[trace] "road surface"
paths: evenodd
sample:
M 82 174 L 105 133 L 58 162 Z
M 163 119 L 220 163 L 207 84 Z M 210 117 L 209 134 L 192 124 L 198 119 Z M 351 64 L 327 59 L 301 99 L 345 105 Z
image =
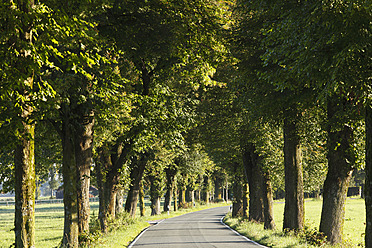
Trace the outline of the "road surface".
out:
M 263 247 L 236 233 L 221 223 L 221 219 L 228 212 L 229 208 L 228 206 L 203 210 L 164 220 L 156 225 L 150 227 L 137 238 L 129 247 L 158 248 L 174 247 L 187 248 L 193 247 L 204 248 L 214 247 L 221 248 L 256 248 Z

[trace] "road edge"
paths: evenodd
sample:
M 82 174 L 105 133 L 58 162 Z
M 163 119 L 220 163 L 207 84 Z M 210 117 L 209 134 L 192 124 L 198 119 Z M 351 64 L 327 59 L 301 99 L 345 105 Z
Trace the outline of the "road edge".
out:
M 223 222 L 223 219 L 226 217 L 227 213 L 220 219 L 220 222 L 223 226 L 227 228 L 235 234 L 242 237 L 243 238 L 247 241 L 256 245 L 260 247 L 266 248 L 270 248 L 256 242 L 241 234 Z M 149 226 L 142 230 L 138 236 L 126 247 L 128 248 L 132 248 L 133 246 L 138 240 L 148 229 L 161 223 L 167 219 L 162 219 L 162 220 L 158 222 L 154 225 Z M 193 212 L 188 212 L 190 213 L 185 213 L 184 215 L 192 213 L 195 213 Z M 200 211 L 202 211 L 201 209 Z M 196 212 L 198 212 L 197 210 Z M 181 214 L 180 216 L 182 216 Z M 177 215 L 176 217 L 178 217 Z
M 269 248 L 269 247 L 263 245 L 256 242 L 241 234 L 223 222 L 223 220 L 226 216 L 227 212 L 220 220 L 220 223 L 230 230 L 237 235 L 240 236 L 249 242 L 250 242 L 260 247 Z
M 137 234 L 137 237 L 126 247 L 128 248 L 132 248 L 133 246 L 137 241 L 150 227 L 155 226 L 163 222 L 166 219 L 162 219 L 162 220 L 153 225 L 151 225 L 142 230 L 138 236 Z

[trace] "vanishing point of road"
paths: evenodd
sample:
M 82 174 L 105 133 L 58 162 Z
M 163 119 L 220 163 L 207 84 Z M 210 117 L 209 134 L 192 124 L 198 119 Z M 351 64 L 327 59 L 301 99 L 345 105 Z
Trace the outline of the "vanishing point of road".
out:
M 138 237 L 129 247 L 158 248 L 174 247 L 185 248 L 197 247 L 200 248 L 208 248 L 212 247 L 223 248 L 255 248 L 264 247 L 234 232 L 222 223 L 221 220 L 228 211 L 230 207 L 226 206 L 203 210 L 168 219 L 165 220 L 149 228 Z

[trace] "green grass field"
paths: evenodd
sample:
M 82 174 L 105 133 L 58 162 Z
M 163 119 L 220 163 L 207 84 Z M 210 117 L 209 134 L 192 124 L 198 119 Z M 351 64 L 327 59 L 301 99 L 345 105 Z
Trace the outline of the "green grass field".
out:
M 63 204 L 41 204 L 36 206 L 36 245 L 40 248 L 49 248 L 58 246 L 63 232 Z M 277 231 L 273 232 L 263 230 L 263 226 L 258 224 L 247 223 L 241 226 L 238 230 L 250 237 L 257 236 L 255 240 L 263 242 L 274 247 L 308 247 L 299 244 L 297 240 L 290 237 L 283 237 L 281 232 L 283 219 L 284 204 L 277 202 L 274 205 L 274 216 L 277 226 Z M 171 213 L 171 215 L 164 214 L 159 216 L 150 216 L 150 210 L 149 206 L 146 213 L 147 217 L 138 219 L 132 226 L 128 226 L 117 230 L 99 239 L 101 240 L 93 247 L 106 247 L 125 246 L 144 228 L 148 225 L 146 220 L 151 220 L 162 219 L 172 217 L 192 211 L 200 210 L 208 207 L 221 206 L 219 205 L 201 206 L 195 209 L 189 210 L 183 210 L 176 213 Z M 364 199 L 352 199 L 348 198 L 346 206 L 346 211 L 344 231 L 345 239 L 351 242 L 353 247 L 364 244 L 365 214 Z M 14 227 L 14 207 L 0 206 L 0 247 L 9 247 L 14 241 L 14 233 L 12 230 Z M 305 204 L 305 213 L 306 225 L 314 229 L 318 229 L 320 220 L 322 201 L 311 200 L 307 200 Z M 98 202 L 91 202 L 91 209 L 92 213 L 91 218 L 96 218 L 98 214 Z M 237 222 L 231 219 L 232 225 Z
M 36 239 L 36 243 L 37 247 L 44 248 L 49 248 L 58 246 L 61 240 L 63 229 L 64 213 L 63 204 L 60 203 L 56 204 L 40 204 L 36 205 L 35 219 L 36 223 L 35 224 L 36 228 L 35 233 Z M 2 248 L 9 247 L 14 241 L 14 233 L 12 229 L 14 228 L 14 206 L 10 207 L 0 206 L 0 247 Z M 98 202 L 94 202 L 90 204 L 91 208 L 91 211 L 97 215 L 98 211 Z
M 231 226 L 239 232 L 256 241 L 271 247 L 311 247 L 310 245 L 301 243 L 299 239 L 291 236 L 286 236 L 282 234 L 284 207 L 284 203 L 278 202 L 274 202 L 274 217 L 277 227 L 276 231 L 263 230 L 263 224 L 250 223 L 245 221 L 240 223 L 238 219 L 227 218 L 226 223 Z M 344 237 L 346 243 L 342 246 L 355 247 L 364 247 L 365 219 L 365 204 L 364 199 L 356 199 L 348 198 L 346 203 L 345 212 Z M 306 200 L 305 205 L 305 225 L 313 229 L 318 230 L 319 228 L 322 206 L 322 200 Z

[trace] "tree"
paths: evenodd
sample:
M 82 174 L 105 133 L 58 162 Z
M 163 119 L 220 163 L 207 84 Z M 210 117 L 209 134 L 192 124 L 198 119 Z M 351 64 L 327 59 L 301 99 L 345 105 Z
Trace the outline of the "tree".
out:
M 242 166 L 237 163 L 237 162 L 232 165 L 233 169 L 233 176 L 234 178 L 232 188 L 234 197 L 232 202 L 233 206 L 232 213 L 232 217 L 241 217 L 246 216 L 246 213 L 244 213 L 245 210 L 243 206 L 243 196 L 244 190 L 243 192 L 244 182 L 244 173 L 242 173 Z
M 34 151 L 35 123 L 40 117 L 36 113 L 40 103 L 46 96 L 54 94 L 52 88 L 43 78 L 42 67 L 51 67 L 46 55 L 53 52 L 54 46 L 48 39 L 54 27 L 53 22 L 53 16 L 49 19 L 44 18 L 50 14 L 50 9 L 41 4 L 37 4 L 32 0 L 14 2 L 10 1 L 3 2 L 0 7 L 1 18 L 0 27 L 2 33 L 0 41 L 1 46 L 0 53 L 1 62 L 0 75 L 2 83 L 0 89 L 1 95 L 0 120 L 1 132 L 5 131 L 6 137 L 13 141 L 11 150 L 14 149 L 15 183 L 16 200 L 15 213 L 15 247 L 33 247 L 35 242 L 34 210 L 35 192 L 35 170 Z
M 125 211 L 129 213 L 132 217 L 134 217 L 136 212 L 139 194 L 140 187 L 140 183 L 143 177 L 146 166 L 150 159 L 150 156 L 153 156 L 153 153 L 147 152 L 137 154 L 131 161 L 130 187 L 125 205 Z
M 284 151 L 285 177 L 285 205 L 284 216 L 283 229 L 303 229 L 305 224 L 304 205 L 304 197 L 303 174 L 302 159 L 300 137 L 298 125 L 299 120 L 297 111 L 294 106 L 291 111 L 287 111 L 287 115 L 293 118 L 285 118 L 283 127 L 284 133 Z M 295 112 L 293 113 L 288 113 L 289 112 Z
M 262 175 L 261 170 L 257 161 L 257 155 L 255 145 L 252 143 L 250 143 L 245 146 L 243 153 L 243 159 L 245 174 L 247 178 L 249 186 L 249 217 L 248 215 L 250 221 L 261 222 L 264 220 L 263 203 Z
M 173 195 L 176 190 L 175 191 L 175 187 L 177 172 L 178 172 L 177 169 L 176 161 L 175 159 L 165 168 L 166 178 L 166 191 L 164 203 L 164 211 L 166 212 L 171 211 L 171 206 Z

